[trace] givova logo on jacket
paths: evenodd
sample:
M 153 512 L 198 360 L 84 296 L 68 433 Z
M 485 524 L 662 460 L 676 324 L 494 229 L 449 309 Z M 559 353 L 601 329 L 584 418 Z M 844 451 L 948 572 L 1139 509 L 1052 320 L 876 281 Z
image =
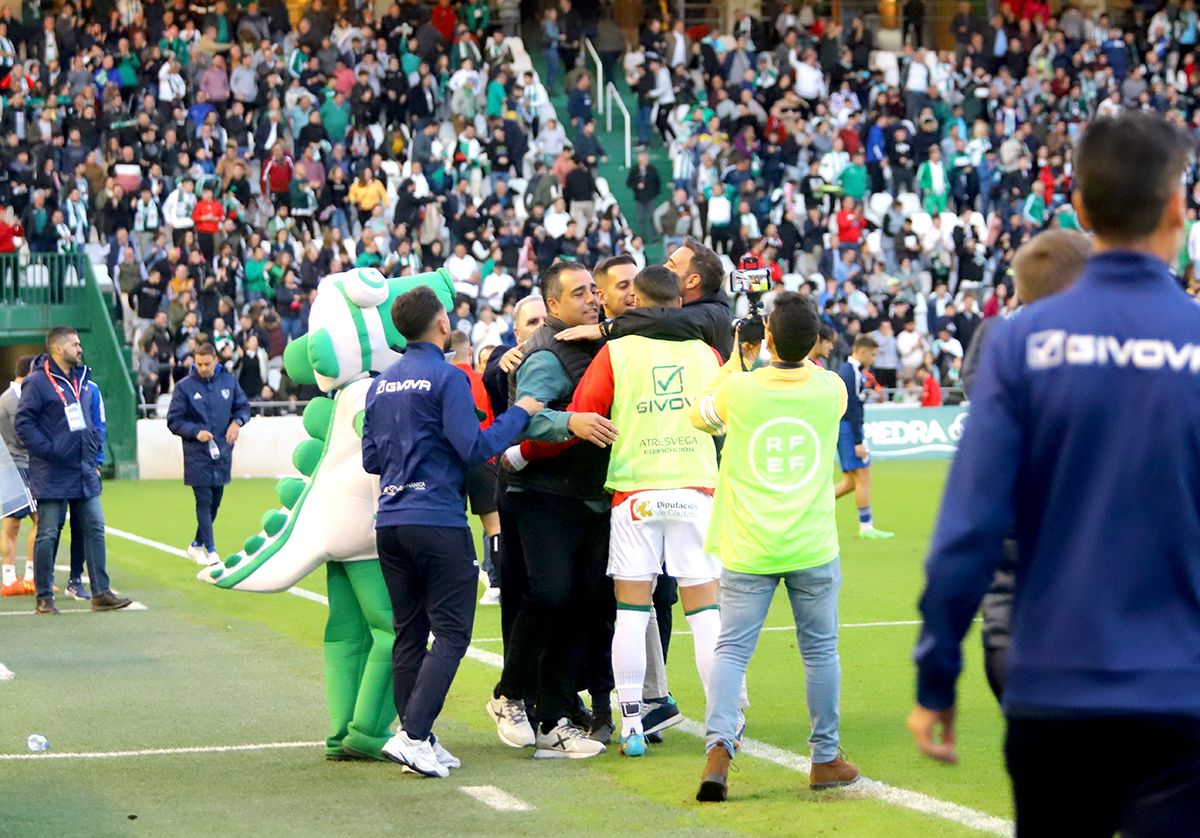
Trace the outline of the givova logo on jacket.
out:
M 684 394 L 684 380 L 685 368 L 681 365 L 660 365 L 651 368 L 652 387 L 653 397 L 637 401 L 636 408 L 638 413 L 672 412 L 687 409 L 693 400 Z
M 376 395 L 384 393 L 391 393 L 410 390 L 425 391 L 431 391 L 431 381 L 424 379 L 407 379 L 402 381 L 380 381 L 376 388 Z
M 1072 334 L 1060 329 L 1041 331 L 1028 336 L 1026 348 L 1026 361 L 1029 368 L 1036 370 L 1052 369 L 1061 366 L 1114 366 L 1120 368 L 1132 367 L 1145 370 L 1169 370 L 1194 373 L 1200 372 L 1200 344 L 1190 343 L 1179 345 L 1164 339 L 1148 339 L 1120 338 L 1110 335 Z
M 809 423 L 795 417 L 780 417 L 765 423 L 756 430 L 749 442 L 748 460 L 754 476 L 764 487 L 781 492 L 796 490 L 811 481 L 815 475 L 820 458 L 821 444 L 816 432 Z

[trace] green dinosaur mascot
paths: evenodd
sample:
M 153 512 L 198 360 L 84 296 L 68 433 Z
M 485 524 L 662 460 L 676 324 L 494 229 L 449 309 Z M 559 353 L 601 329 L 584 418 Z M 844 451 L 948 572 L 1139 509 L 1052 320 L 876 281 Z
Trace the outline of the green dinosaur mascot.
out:
M 281 479 L 275 489 L 282 508 L 264 513 L 261 532 L 246 539 L 242 550 L 199 572 L 198 579 L 225 589 L 258 592 L 285 591 L 322 564 L 326 564 L 329 613 L 324 638 L 327 695 L 331 730 L 325 746 L 328 759 L 360 758 L 382 760 L 381 749 L 396 718 L 392 687 L 391 656 L 394 637 L 391 606 L 375 549 L 374 519 L 380 479 L 363 471 L 361 455 L 362 420 L 372 372 L 379 372 L 398 359 L 406 344 L 390 319 L 395 297 L 418 285 L 432 286 L 448 309 L 453 306 L 454 287 L 445 269 L 410 277 L 387 278 L 371 267 L 324 277 L 311 311 L 308 334 L 288 344 L 285 354 L 286 373 L 296 382 L 317 384 L 326 397 L 313 400 L 304 411 L 303 424 L 309 438 L 296 447 L 292 461 L 303 477 Z

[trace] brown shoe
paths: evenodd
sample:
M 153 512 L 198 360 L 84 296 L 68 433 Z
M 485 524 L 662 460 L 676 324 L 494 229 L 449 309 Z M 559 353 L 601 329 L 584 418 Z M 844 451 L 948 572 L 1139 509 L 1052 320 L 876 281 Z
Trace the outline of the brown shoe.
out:
M 42 615 L 57 615 L 60 613 L 55 604 L 54 600 L 51 596 L 50 598 L 38 598 L 36 605 L 36 613 Z
M 728 749 L 722 744 L 718 744 L 709 750 L 701 784 L 696 796 L 697 800 L 701 802 L 724 802 L 727 797 L 727 780 L 731 762 L 731 757 Z
M 91 609 L 94 611 L 104 611 L 121 609 L 126 607 L 133 603 L 131 599 L 116 596 L 110 590 L 101 594 L 94 596 L 91 603 Z
M 836 759 L 830 762 L 812 765 L 810 775 L 810 788 L 814 790 L 820 790 L 850 785 L 856 782 L 860 776 L 858 769 L 855 765 L 845 760 L 840 753 Z

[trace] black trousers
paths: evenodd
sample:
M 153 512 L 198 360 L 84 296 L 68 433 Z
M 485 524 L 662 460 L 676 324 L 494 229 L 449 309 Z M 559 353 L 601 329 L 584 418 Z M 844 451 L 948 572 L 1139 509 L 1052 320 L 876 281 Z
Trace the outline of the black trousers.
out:
M 560 718 L 571 716 L 577 705 L 575 687 L 584 678 L 587 655 L 579 652 L 601 644 L 605 621 L 612 603 L 611 583 L 606 574 L 609 526 L 609 511 L 595 512 L 580 500 L 533 491 L 509 492 L 508 505 L 515 521 L 525 559 L 529 590 L 509 635 L 504 669 L 495 693 L 512 698 L 522 695 L 533 704 L 533 717 L 549 729 Z M 611 627 L 607 639 L 611 645 Z
M 498 564 L 501 594 L 501 630 L 504 646 L 504 655 L 507 660 L 510 646 L 512 631 L 523 608 L 529 591 L 529 582 L 520 534 L 515 517 L 510 509 L 502 478 L 497 497 L 497 508 L 501 527 L 500 542 L 501 546 L 499 559 L 493 555 L 493 561 Z M 525 699 L 524 689 L 507 697 Z M 497 692 L 496 697 L 504 693 Z
M 479 568 L 469 528 L 394 526 L 376 530 L 378 554 L 392 606 L 396 638 L 393 648 L 394 703 L 404 731 L 413 739 L 428 739 L 470 641 L 475 611 Z M 435 639 L 430 647 L 427 639 L 432 631 Z
M 1014 792 L 1017 838 L 1108 838 L 1119 831 L 1123 838 L 1182 838 L 1200 833 L 1200 717 L 1146 716 L 1079 719 L 1009 718 L 1005 754 Z
M 663 574 L 658 577 L 652 600 L 663 653 L 664 664 L 667 660 L 673 624 L 673 607 L 678 601 L 678 585 L 674 577 Z

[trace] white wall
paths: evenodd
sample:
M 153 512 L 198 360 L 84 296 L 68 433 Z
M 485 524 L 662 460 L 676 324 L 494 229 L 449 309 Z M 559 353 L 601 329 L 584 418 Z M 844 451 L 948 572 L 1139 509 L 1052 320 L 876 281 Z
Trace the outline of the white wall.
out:
M 298 415 L 279 417 L 255 417 L 243 427 L 234 451 L 232 473 L 234 478 L 251 477 L 274 478 L 299 475 L 291 463 L 292 452 L 299 443 L 309 438 Z M 137 425 L 138 462 L 140 479 L 183 479 L 182 441 L 168 431 L 166 419 L 139 419 Z

